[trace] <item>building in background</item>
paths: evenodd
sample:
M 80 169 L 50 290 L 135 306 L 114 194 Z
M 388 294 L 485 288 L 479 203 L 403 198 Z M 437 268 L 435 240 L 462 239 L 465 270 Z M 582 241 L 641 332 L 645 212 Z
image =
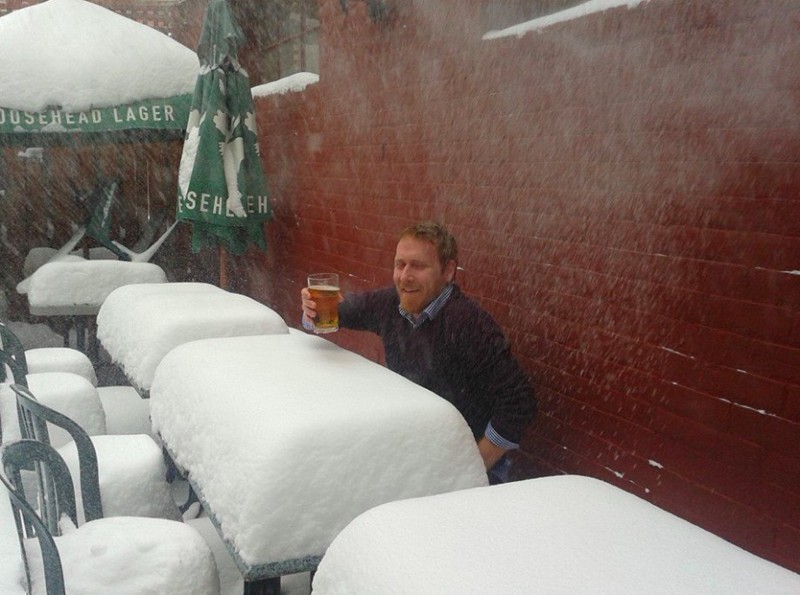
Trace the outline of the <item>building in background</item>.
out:
M 270 250 L 235 262 L 239 289 L 273 305 L 289 321 L 299 321 L 297 295 L 309 270 L 337 271 L 350 292 L 388 284 L 397 232 L 415 219 L 434 218 L 448 223 L 462 243 L 458 282 L 496 317 L 537 386 L 542 410 L 513 461 L 519 477 L 577 472 L 607 480 L 769 559 L 800 572 L 800 247 L 800 80 L 797 76 L 799 4 L 738 0 L 621 2 L 617 7 L 575 17 L 580 8 L 551 16 L 544 27 L 487 35 L 525 17 L 525 4 L 464 0 L 385 1 L 389 16 L 375 19 L 377 1 L 319 1 L 319 82 L 301 90 L 257 99 L 257 113 L 275 217 L 268 227 Z M 333 340 L 379 361 L 382 349 L 373 337 L 344 331 Z

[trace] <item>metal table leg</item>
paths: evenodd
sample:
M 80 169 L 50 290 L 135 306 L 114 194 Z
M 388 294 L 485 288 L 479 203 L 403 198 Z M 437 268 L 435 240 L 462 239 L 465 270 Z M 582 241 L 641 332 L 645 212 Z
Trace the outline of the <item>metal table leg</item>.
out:
M 281 589 L 281 577 L 275 577 L 273 578 L 263 579 L 252 581 L 245 581 L 243 595 L 280 595 Z
M 77 314 L 74 318 L 74 323 L 76 334 L 76 348 L 82 352 L 86 353 L 86 321 L 85 317 Z

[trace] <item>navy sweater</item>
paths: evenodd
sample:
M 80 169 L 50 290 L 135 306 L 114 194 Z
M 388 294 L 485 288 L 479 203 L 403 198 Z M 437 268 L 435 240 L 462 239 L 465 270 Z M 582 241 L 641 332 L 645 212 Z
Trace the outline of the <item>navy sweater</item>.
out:
M 456 286 L 451 296 L 437 316 L 416 328 L 398 312 L 399 299 L 393 287 L 349 296 L 340 305 L 340 325 L 345 328 L 375 332 L 383 340 L 387 367 L 450 401 L 463 415 L 476 438 L 482 437 L 490 420 L 494 430 L 508 441 L 518 443 L 524 430 L 536 414 L 536 400 L 528 377 L 512 356 L 507 339 L 491 316 Z

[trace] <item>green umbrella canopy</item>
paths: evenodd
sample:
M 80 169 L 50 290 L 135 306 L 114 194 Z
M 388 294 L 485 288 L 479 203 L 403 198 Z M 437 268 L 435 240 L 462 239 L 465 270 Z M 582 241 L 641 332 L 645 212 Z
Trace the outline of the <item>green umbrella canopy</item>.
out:
M 198 50 L 200 68 L 194 91 L 179 172 L 177 219 L 193 222 L 192 248 L 196 253 L 204 246 L 221 245 L 234 254 L 242 254 L 251 242 L 265 250 L 263 225 L 271 216 L 266 183 L 260 158 L 254 108 L 248 75 L 238 62 L 238 50 L 245 41 L 243 33 L 225 0 L 211 0 L 207 8 Z
M 0 18 L 0 144 L 35 145 L 54 143 L 94 141 L 106 135 L 121 140 L 149 138 L 179 138 L 186 126 L 198 61 L 194 52 L 159 31 L 84 0 L 50 0 L 14 11 Z

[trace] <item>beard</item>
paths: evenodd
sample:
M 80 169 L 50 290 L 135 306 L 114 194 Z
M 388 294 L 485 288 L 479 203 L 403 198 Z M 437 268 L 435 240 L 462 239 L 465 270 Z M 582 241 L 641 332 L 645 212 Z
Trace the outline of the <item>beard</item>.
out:
M 427 304 L 424 303 L 424 297 L 423 292 L 419 291 L 411 293 L 404 292 L 400 288 L 396 288 L 400 303 L 400 305 L 404 310 L 413 314 L 420 314 Z

